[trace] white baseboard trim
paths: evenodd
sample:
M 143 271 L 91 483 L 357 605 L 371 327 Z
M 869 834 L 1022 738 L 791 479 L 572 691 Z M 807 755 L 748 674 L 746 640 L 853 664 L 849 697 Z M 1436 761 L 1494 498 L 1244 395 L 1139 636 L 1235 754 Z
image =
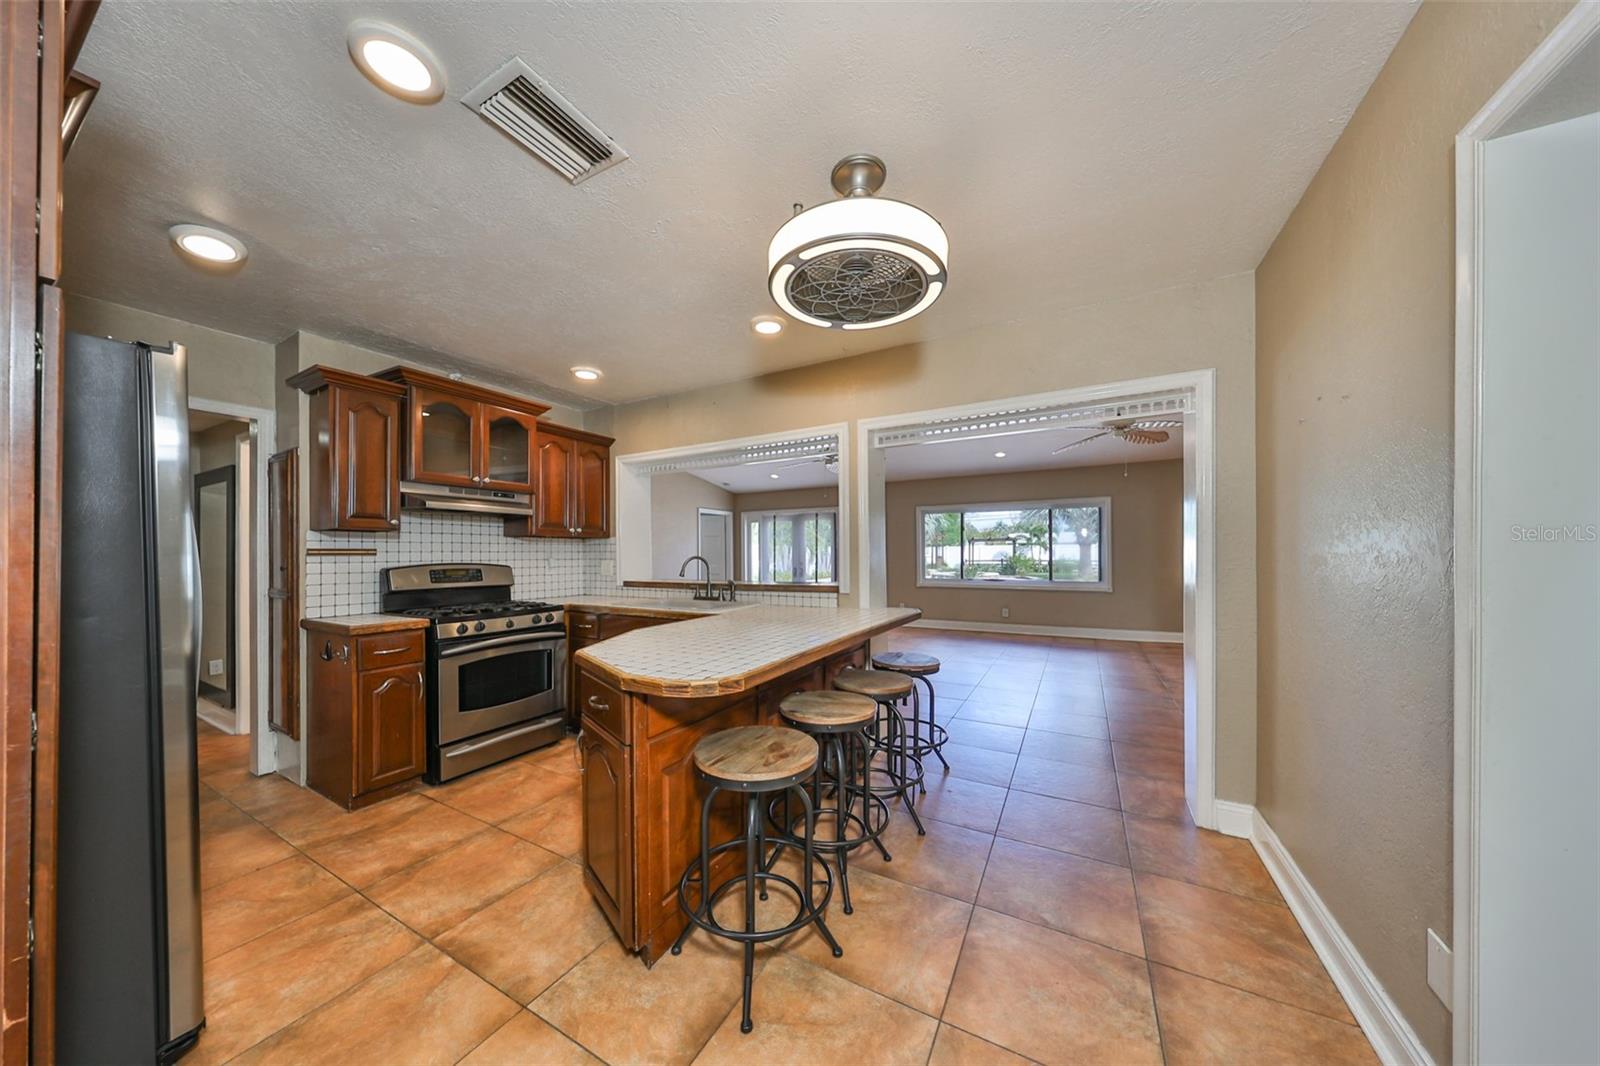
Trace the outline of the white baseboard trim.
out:
M 197 700 L 196 709 L 196 716 L 223 732 L 230 734 L 237 734 L 237 720 L 233 713 L 211 705 L 203 700 Z
M 1055 636 L 1076 638 L 1149 643 L 1182 643 L 1184 635 L 1180 632 L 1147 631 L 982 622 L 923 619 L 907 623 L 908 627 L 1011 634 Z
M 1254 834 L 1255 807 L 1246 804 L 1218 799 L 1213 802 L 1217 831 L 1229 836 L 1247 839 L 1251 839 Z
M 1420 1040 L 1332 914 L 1259 811 L 1242 805 L 1218 801 L 1219 815 L 1222 807 L 1243 807 L 1252 812 L 1252 842 L 1284 898 L 1381 1061 L 1389 1066 L 1433 1066 L 1433 1061 Z

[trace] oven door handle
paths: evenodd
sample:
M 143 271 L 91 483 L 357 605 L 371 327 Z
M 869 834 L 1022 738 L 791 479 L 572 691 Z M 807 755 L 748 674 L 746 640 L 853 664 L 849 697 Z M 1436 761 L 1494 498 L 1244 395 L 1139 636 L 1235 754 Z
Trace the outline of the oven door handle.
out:
M 441 649 L 437 655 L 440 659 L 469 654 L 485 650 L 516 645 L 554 644 L 565 639 L 562 633 L 541 633 L 533 635 L 515 635 L 483 640 Z

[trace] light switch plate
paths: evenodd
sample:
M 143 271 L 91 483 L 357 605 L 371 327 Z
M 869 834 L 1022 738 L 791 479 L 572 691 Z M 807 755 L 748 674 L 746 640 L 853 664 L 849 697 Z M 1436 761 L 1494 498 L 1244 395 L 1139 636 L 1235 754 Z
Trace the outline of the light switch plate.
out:
M 1000 612 L 1003 619 L 1008 619 L 1010 615 L 1010 611 L 1008 606 L 1002 607 Z
M 224 672 L 224 661 L 220 659 L 213 659 L 208 661 L 208 676 L 221 676 Z
M 1433 992 L 1448 1009 L 1452 1009 L 1453 981 L 1453 952 L 1432 929 L 1427 929 L 1427 981 Z

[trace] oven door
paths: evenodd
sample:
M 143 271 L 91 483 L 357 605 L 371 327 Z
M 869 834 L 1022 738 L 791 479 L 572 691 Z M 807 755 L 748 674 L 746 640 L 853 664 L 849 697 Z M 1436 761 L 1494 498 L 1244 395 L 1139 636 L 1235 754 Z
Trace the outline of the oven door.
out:
M 472 737 L 485 732 L 557 712 L 562 709 L 566 664 L 566 639 L 560 632 L 490 638 L 442 648 L 437 655 L 437 680 L 438 738 L 441 746 Z

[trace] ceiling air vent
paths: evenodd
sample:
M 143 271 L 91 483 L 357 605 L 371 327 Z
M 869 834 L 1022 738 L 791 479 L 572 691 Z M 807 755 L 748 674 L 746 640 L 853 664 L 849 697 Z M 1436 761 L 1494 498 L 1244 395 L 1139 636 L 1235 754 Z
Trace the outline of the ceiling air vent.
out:
M 551 166 L 574 185 L 628 158 L 627 153 L 520 59 L 514 58 L 461 99 L 464 104 L 501 129 L 525 149 Z

